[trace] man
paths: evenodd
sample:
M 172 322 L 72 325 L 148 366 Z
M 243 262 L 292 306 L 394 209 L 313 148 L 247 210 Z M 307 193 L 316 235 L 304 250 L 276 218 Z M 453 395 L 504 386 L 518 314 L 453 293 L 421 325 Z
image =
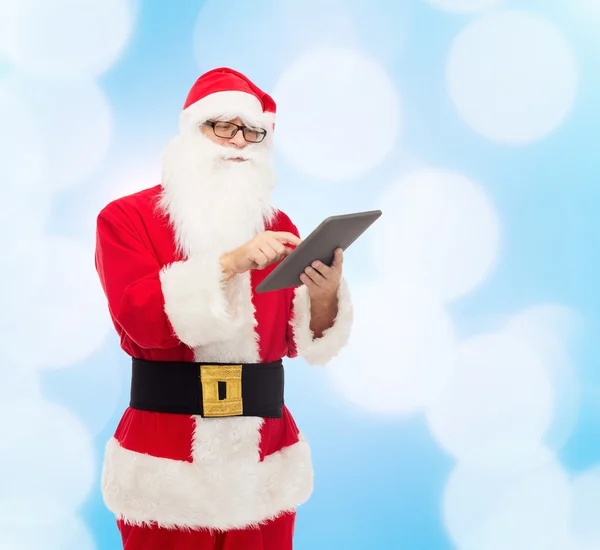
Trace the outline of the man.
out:
M 97 220 L 96 266 L 123 350 L 132 357 L 131 401 L 106 449 L 101 487 L 106 505 L 116 516 L 125 550 L 291 550 L 296 508 L 311 496 L 313 478 L 309 447 L 283 402 L 282 358 L 301 356 L 314 365 L 325 365 L 348 342 L 353 310 L 342 271 L 342 253 L 338 249 L 332 266 L 308 265 L 301 284 L 296 288 L 258 294 L 255 288 L 300 241 L 298 231 L 287 215 L 272 206 L 270 199 L 275 180 L 270 162 L 276 108 L 273 100 L 239 72 L 219 68 L 201 76 L 191 88 L 180 117 L 180 132 L 164 150 L 162 184 L 117 200 L 104 207 Z

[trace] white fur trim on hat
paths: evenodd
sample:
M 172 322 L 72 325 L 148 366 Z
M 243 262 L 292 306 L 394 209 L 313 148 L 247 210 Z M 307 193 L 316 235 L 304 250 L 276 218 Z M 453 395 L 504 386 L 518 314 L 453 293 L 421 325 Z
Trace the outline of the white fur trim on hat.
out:
M 324 331 L 320 338 L 315 338 L 310 328 L 310 300 L 307 287 L 303 285 L 296 288 L 293 303 L 293 318 L 290 322 L 293 329 L 294 339 L 299 357 L 304 358 L 309 364 L 323 366 L 329 363 L 349 341 L 353 319 L 353 307 L 348 286 L 346 280 L 342 277 L 338 290 L 338 312 L 332 327 Z
M 272 130 L 275 120 L 275 113 L 263 112 L 261 102 L 251 93 L 237 91 L 224 91 L 213 93 L 197 101 L 181 112 L 180 117 L 180 129 L 183 133 L 212 118 L 226 118 L 233 119 L 239 117 L 247 124 L 256 127 Z

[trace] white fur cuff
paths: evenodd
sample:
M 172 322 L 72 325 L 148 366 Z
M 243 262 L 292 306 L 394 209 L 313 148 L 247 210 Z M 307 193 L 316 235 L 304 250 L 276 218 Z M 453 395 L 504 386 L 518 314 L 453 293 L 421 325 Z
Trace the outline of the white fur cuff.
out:
M 293 305 L 294 316 L 291 322 L 298 356 L 304 358 L 309 364 L 324 366 L 330 362 L 348 342 L 353 321 L 353 308 L 349 290 L 346 280 L 342 278 L 338 291 L 338 313 L 332 327 L 326 330 L 320 338 L 315 339 L 310 327 L 310 300 L 307 287 L 303 285 L 296 289 Z
M 209 261 L 202 259 L 188 259 L 165 266 L 161 272 L 160 277 L 164 299 L 164 309 L 179 340 L 191 347 L 195 347 L 231 339 L 239 328 L 236 321 L 229 311 L 227 299 L 221 281 L 223 274 L 218 261 Z

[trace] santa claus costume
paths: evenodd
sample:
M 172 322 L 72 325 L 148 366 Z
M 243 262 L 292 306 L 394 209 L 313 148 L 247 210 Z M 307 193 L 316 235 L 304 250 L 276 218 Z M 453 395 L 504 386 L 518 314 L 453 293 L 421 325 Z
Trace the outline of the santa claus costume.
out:
M 224 282 L 219 257 L 245 243 L 264 230 L 299 232 L 287 215 L 271 205 L 270 196 L 275 181 L 270 163 L 276 109 L 273 99 L 241 74 L 229 69 L 216 69 L 201 76 L 192 87 L 180 117 L 180 131 L 164 151 L 162 184 L 113 201 L 102 210 L 97 219 L 96 266 L 122 348 L 132 359 L 131 401 L 105 451 L 101 489 L 107 507 L 115 514 L 125 550 L 291 550 L 296 508 L 309 498 L 314 484 L 309 446 L 282 400 L 283 358 L 300 356 L 313 365 L 326 365 L 348 341 L 352 320 L 352 307 L 346 281 L 342 278 L 338 291 L 338 313 L 333 325 L 316 339 L 310 329 L 310 304 L 306 286 L 259 294 L 254 290 L 275 266 L 246 272 Z M 233 151 L 212 142 L 199 128 L 207 120 L 230 120 L 239 116 L 247 125 L 268 129 L 264 142 Z M 243 156 L 246 162 L 227 162 L 227 155 Z

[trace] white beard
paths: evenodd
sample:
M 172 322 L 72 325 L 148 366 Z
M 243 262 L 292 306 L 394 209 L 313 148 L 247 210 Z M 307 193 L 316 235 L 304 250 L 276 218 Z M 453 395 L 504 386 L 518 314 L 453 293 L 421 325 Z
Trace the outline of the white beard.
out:
M 249 145 L 243 149 L 221 146 L 213 142 L 201 132 L 191 134 L 179 134 L 168 144 L 163 154 L 162 192 L 159 205 L 169 217 L 175 234 L 178 251 L 186 258 L 207 254 L 217 257 L 236 248 L 262 232 L 275 213 L 270 200 L 275 178 L 271 163 L 269 148 L 264 144 Z M 241 156 L 246 162 L 236 162 L 228 159 Z

